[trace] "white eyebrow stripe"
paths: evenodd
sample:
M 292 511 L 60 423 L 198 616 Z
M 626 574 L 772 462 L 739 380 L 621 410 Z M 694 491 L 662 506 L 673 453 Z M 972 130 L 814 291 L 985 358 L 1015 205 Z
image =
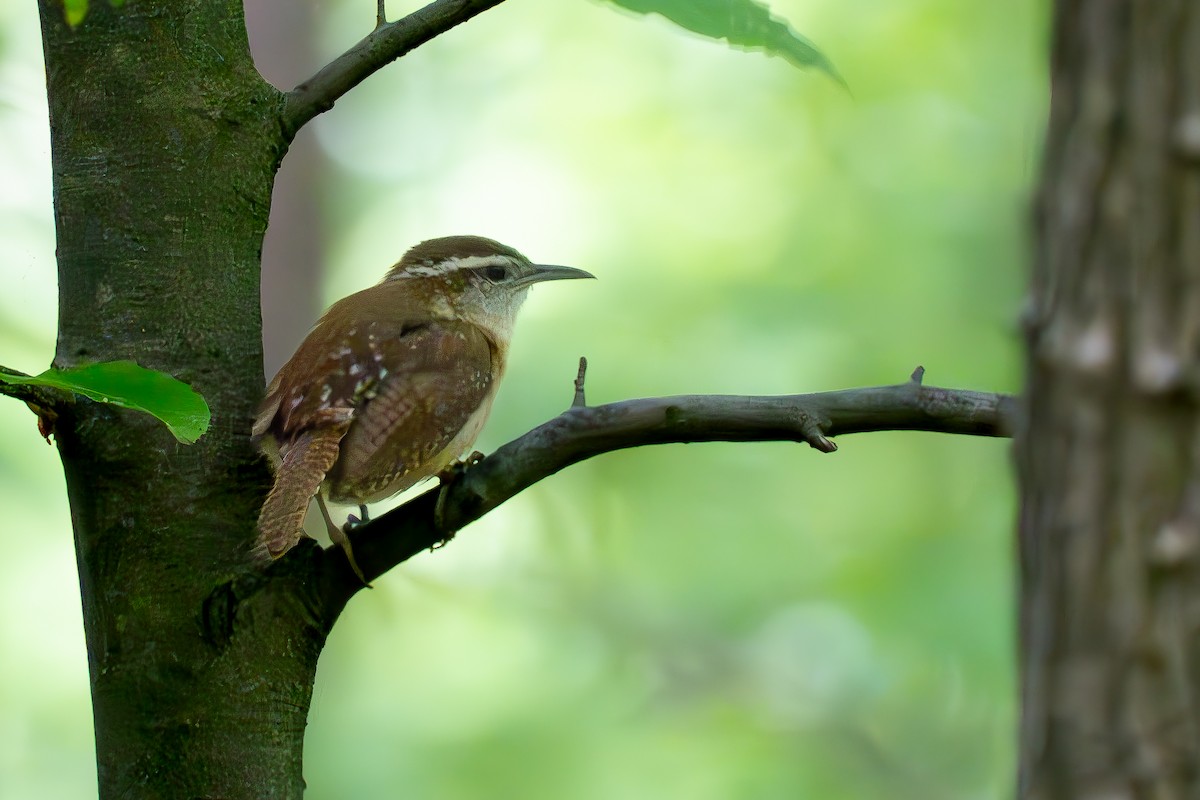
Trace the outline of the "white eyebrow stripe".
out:
M 484 256 L 451 257 L 438 262 L 423 262 L 409 266 L 393 274 L 390 279 L 402 277 L 436 277 L 445 275 L 457 270 L 465 270 L 476 269 L 489 266 L 502 266 L 516 268 L 520 266 L 518 260 L 510 256 L 499 254 L 493 254 Z

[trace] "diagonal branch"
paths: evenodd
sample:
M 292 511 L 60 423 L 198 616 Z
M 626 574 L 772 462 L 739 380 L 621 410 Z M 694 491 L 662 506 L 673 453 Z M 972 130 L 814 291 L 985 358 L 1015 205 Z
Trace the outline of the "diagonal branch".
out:
M 369 581 L 419 552 L 437 545 L 457 531 L 538 481 L 574 463 L 614 450 L 654 444 L 714 441 L 801 441 L 822 452 L 833 452 L 837 447 L 828 437 L 852 433 L 888 430 L 915 430 L 994 437 L 1011 437 L 1017 414 L 1017 402 L 1012 396 L 923 386 L 920 382 L 923 372 L 919 367 L 909 382 L 897 385 L 785 396 L 683 396 L 631 400 L 593 407 L 577 405 L 506 445 L 454 478 L 447 486 L 440 510 L 436 508 L 441 489 L 433 489 L 351 533 L 355 555 Z M 354 576 L 339 549 L 325 552 L 332 563 L 324 591 L 331 605 L 339 608 L 364 585 Z M 445 527 L 436 525 L 440 515 Z
M 380 12 L 376 29 L 313 76 L 288 93 L 281 117 L 283 131 L 289 142 L 304 124 L 332 107 L 338 99 L 379 69 L 454 27 L 499 4 L 504 0 L 436 0 L 421 9 L 395 22 L 387 23 Z

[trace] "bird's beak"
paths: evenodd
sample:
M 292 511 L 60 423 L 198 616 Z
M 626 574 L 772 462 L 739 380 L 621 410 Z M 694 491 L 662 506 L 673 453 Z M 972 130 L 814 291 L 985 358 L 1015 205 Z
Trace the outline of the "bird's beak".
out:
M 553 280 L 596 278 L 592 274 L 586 271 L 570 267 L 553 265 L 533 265 L 533 272 L 517 281 L 518 285 L 530 285 L 534 283 Z

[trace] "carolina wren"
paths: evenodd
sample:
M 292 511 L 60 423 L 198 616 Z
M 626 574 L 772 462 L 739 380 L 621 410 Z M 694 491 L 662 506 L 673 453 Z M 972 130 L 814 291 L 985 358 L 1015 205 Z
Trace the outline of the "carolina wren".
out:
M 540 281 L 595 277 L 579 269 L 534 264 L 514 249 L 480 236 L 455 236 L 426 241 L 410 249 L 377 285 L 339 300 L 323 316 L 269 386 L 252 431 L 275 468 L 275 482 L 259 515 L 259 552 L 278 559 L 300 540 L 308 505 L 315 495 L 332 539 L 343 547 L 353 568 L 361 576 L 343 530 L 332 522 L 325 501 L 364 506 L 394 495 L 448 468 L 473 444 L 485 422 L 504 371 L 515 317 L 531 285 Z

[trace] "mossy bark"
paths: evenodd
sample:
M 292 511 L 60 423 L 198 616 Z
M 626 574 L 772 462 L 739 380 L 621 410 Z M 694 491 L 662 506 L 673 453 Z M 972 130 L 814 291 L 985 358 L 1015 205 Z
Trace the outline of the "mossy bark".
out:
M 249 56 L 241 0 L 138 0 L 117 7 L 95 0 L 81 26 L 67 27 L 61 2 L 40 1 L 48 86 L 60 294 L 60 326 L 56 365 L 129 358 L 193 384 L 214 412 L 211 431 L 193 446 L 180 445 L 151 417 L 83 401 L 58 420 L 56 431 L 72 509 L 92 684 L 100 797 L 295 797 L 303 792 L 302 739 L 318 655 L 336 612 L 315 599 L 306 559 L 297 558 L 294 573 L 232 586 L 231 580 L 246 571 L 256 515 L 270 477 L 250 440 L 251 421 L 263 387 L 258 266 L 274 176 L 287 144 L 278 121 L 284 97 L 260 78 Z

